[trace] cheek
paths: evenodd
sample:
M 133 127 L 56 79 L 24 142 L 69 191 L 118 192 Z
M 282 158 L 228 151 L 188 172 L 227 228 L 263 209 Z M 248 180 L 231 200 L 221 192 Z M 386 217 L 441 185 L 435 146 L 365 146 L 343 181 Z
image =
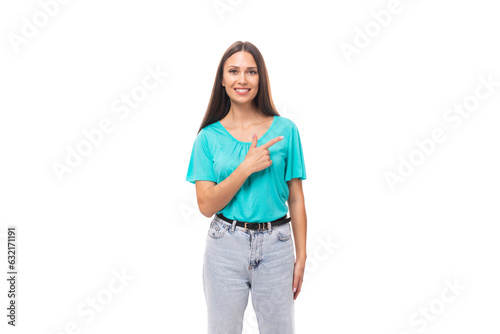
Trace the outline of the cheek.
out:
M 223 81 L 228 84 L 230 84 L 235 80 L 232 77 L 232 76 L 225 74 L 223 74 Z
M 252 81 L 252 86 L 254 87 L 255 91 L 258 91 L 259 82 L 258 78 L 257 80 Z

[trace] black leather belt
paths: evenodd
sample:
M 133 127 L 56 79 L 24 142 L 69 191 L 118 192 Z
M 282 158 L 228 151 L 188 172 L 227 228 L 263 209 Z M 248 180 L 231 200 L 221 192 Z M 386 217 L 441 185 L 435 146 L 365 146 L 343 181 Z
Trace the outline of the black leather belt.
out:
M 252 223 L 240 221 L 236 220 L 236 226 L 244 227 L 247 230 L 264 230 L 268 228 L 267 223 L 268 225 L 268 222 L 260 223 Z M 287 223 L 291 221 L 291 217 L 287 217 L 286 213 L 284 216 L 280 218 L 273 221 L 270 221 L 271 225 L 272 226 L 276 226 L 281 225 Z M 222 214 L 220 213 L 216 213 L 216 216 L 225 221 L 232 224 L 234 220 L 232 220 L 226 217 Z

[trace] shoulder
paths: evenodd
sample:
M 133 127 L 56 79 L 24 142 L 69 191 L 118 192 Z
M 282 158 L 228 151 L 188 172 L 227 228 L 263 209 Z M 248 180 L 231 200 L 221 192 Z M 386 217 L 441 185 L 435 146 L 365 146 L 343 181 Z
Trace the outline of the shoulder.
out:
M 297 125 L 291 119 L 281 116 L 277 116 L 277 119 L 276 119 L 278 127 L 283 133 L 288 134 L 288 135 L 292 133 L 292 131 L 298 131 Z
M 277 116 L 277 120 L 279 123 L 290 127 L 295 124 L 292 120 L 283 116 Z
M 197 135 L 197 137 L 202 139 L 206 139 L 218 133 L 216 125 L 216 122 L 208 125 L 201 129 Z

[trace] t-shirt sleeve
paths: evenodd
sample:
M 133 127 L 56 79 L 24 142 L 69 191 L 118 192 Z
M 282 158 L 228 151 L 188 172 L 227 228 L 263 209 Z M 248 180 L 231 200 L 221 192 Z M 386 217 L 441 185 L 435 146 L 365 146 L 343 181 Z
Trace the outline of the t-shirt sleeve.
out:
M 195 184 L 195 181 L 202 180 L 206 180 L 216 182 L 215 174 L 213 167 L 213 158 L 212 154 L 209 149 L 209 144 L 206 132 L 202 130 L 198 134 L 193 145 L 186 180 L 194 184 Z
M 289 181 L 294 178 L 298 178 L 301 180 L 306 180 L 306 172 L 301 142 L 299 132 L 297 127 L 294 123 L 292 129 L 288 137 L 286 162 L 285 173 L 285 181 Z

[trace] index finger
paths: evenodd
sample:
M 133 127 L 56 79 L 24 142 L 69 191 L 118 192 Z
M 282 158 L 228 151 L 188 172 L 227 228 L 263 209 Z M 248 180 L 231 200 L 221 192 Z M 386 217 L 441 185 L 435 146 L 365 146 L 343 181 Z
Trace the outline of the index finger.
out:
M 265 148 L 266 149 L 273 145 L 284 138 L 283 136 L 278 136 L 280 137 L 277 137 L 260 146 L 261 147 Z

